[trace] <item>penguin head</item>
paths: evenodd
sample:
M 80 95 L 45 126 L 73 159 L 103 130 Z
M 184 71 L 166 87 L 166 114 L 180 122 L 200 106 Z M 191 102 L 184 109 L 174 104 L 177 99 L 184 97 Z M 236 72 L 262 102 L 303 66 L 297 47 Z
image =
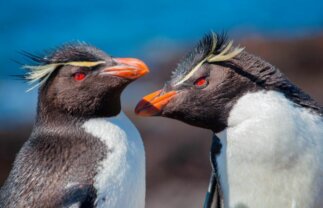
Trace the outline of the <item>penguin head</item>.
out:
M 37 66 L 24 66 L 28 71 L 24 78 L 31 83 L 37 83 L 34 87 L 39 85 L 39 108 L 45 110 L 58 111 L 79 116 L 98 117 L 117 115 L 120 111 L 121 107 L 120 102 L 120 95 L 124 88 L 131 82 L 144 75 L 149 72 L 148 68 L 142 61 L 132 58 L 115 58 L 92 46 L 82 43 L 66 44 L 55 50 L 47 56 L 43 57 L 27 54 L 32 60 L 39 62 Z
M 178 66 L 174 72 L 170 81 L 166 82 L 163 88 L 144 97 L 138 104 L 135 111 L 138 115 L 147 116 L 162 116 L 180 120 L 189 124 L 200 127 L 210 129 L 216 132 L 222 131 L 226 126 L 228 113 L 236 97 L 250 84 L 248 80 L 237 78 L 239 76 L 235 71 L 234 66 L 230 64 L 230 61 L 235 58 L 241 53 L 243 49 L 238 47 L 232 47 L 232 41 L 229 43 L 224 35 L 217 35 L 212 33 L 204 37 L 199 43 L 184 59 Z
M 210 129 L 216 133 L 224 130 L 227 126 L 231 110 L 233 109 L 235 103 L 245 94 L 263 90 L 273 90 L 281 93 L 297 106 L 306 108 L 322 116 L 323 109 L 317 102 L 288 80 L 286 76 L 278 69 L 266 61 L 243 50 L 243 48 L 233 47 L 233 42 L 228 40 L 225 36 L 211 33 L 205 36 L 199 43 L 184 59 L 175 70 L 170 81 L 166 82 L 163 88 L 144 97 L 138 104 L 135 110 L 136 113 L 143 116 L 161 116 L 180 120 L 189 124 L 200 127 Z

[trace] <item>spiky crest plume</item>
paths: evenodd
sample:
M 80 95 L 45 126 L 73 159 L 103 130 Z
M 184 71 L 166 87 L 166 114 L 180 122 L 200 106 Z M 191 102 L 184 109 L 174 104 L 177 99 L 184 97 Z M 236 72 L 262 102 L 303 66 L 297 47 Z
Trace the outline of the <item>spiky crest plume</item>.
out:
M 211 63 L 218 62 L 227 61 L 233 58 L 244 50 L 244 48 L 237 47 L 233 47 L 233 41 L 227 41 L 226 35 L 219 35 L 215 33 L 210 33 L 204 37 L 192 51 L 187 55 L 182 63 L 178 65 L 172 76 L 173 83 L 175 83 L 175 86 L 181 84 L 187 80 L 199 69 L 202 64 L 206 62 Z
M 23 54 L 38 64 L 39 65 L 25 65 L 21 67 L 27 70 L 26 74 L 24 75 L 24 79 L 28 81 L 28 83 L 32 85 L 27 91 L 28 92 L 41 85 L 45 83 L 53 72 L 60 67 L 68 65 L 72 66 L 83 67 L 93 67 L 106 62 L 99 57 L 106 55 L 101 51 L 90 45 L 83 43 L 74 43 L 72 44 L 66 44 L 60 47 L 55 50 L 48 56 L 43 57 L 31 54 L 27 52 L 23 52 Z

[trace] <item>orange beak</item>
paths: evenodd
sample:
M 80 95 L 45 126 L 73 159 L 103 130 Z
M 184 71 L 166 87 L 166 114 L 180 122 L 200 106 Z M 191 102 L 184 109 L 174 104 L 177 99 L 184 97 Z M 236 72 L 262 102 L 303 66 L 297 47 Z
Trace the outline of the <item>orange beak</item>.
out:
M 117 64 L 117 65 L 106 68 L 102 70 L 102 74 L 106 74 L 128 79 L 133 80 L 143 76 L 149 72 L 149 70 L 146 64 L 142 61 L 138 59 L 132 58 L 113 58 L 113 59 Z
M 158 90 L 158 91 L 152 93 L 142 98 L 142 99 L 137 105 L 135 109 L 135 113 L 141 116 L 156 116 L 160 114 L 163 109 L 168 103 L 176 94 L 176 91 L 170 91 L 166 93 L 161 95 L 162 90 Z

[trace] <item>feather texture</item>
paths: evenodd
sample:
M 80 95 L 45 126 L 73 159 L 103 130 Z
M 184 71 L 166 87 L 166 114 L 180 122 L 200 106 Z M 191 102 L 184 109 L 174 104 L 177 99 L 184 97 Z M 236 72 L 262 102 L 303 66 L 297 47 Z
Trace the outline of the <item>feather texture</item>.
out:
M 45 83 L 52 73 L 60 66 L 65 66 L 67 65 L 81 67 L 92 67 L 96 66 L 100 64 L 104 64 L 106 62 L 104 61 L 89 62 L 87 61 L 79 61 L 81 62 L 71 61 L 73 62 L 61 63 L 56 63 L 44 65 L 36 66 L 32 66 L 26 65 L 22 67 L 30 71 L 25 75 L 25 79 L 31 84 L 33 84 L 38 81 L 38 83 L 34 85 L 26 91 L 28 92 L 37 87 Z
M 60 67 L 70 65 L 68 66 L 85 67 L 94 67 L 101 64 L 105 64 L 104 58 L 106 55 L 105 53 L 94 47 L 85 43 L 79 42 L 75 43 L 64 44 L 51 52 L 46 56 L 35 55 L 25 51 L 20 52 L 33 61 L 37 63 L 36 65 L 24 65 L 22 68 L 27 70 L 27 73 L 23 77 L 30 84 L 34 85 L 26 91 L 28 92 L 41 85 L 45 83 L 53 72 Z M 36 84 L 34 83 L 39 82 Z
M 233 47 L 233 41 L 228 42 L 225 35 L 221 35 L 214 33 L 210 33 L 203 38 L 198 44 L 184 59 L 178 66 L 172 74 L 172 81 L 175 86 L 181 84 L 190 78 L 205 62 L 210 62 L 208 63 L 227 61 L 233 58 L 244 50 L 244 48 L 237 47 Z
M 260 91 L 246 94 L 238 100 L 230 113 L 228 121 L 228 128 L 220 136 L 223 147 L 217 160 L 219 167 L 220 179 L 224 197 L 225 207 L 247 207 L 251 208 L 258 207 L 268 208 L 275 207 L 322 207 L 323 181 L 322 175 L 323 171 L 322 163 L 323 155 L 322 147 L 323 143 L 323 117 L 308 109 L 297 106 L 278 91 Z

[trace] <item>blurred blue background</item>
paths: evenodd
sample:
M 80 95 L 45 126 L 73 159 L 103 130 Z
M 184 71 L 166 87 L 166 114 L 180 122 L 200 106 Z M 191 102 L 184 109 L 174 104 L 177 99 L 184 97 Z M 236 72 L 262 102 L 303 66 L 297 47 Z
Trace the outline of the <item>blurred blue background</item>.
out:
M 37 97 L 37 89 L 27 94 L 28 84 L 11 76 L 25 73 L 16 62 L 29 63 L 28 59 L 18 53 L 23 50 L 37 54 L 44 54 L 44 50 L 54 48 L 63 43 L 80 40 L 92 44 L 114 56 L 129 57 L 136 57 L 146 61 L 152 72 L 147 76 L 130 85 L 123 94 L 122 101 L 123 108 L 140 130 L 143 136 L 147 155 L 147 207 L 201 207 L 209 176 L 208 152 L 210 132 L 167 119 L 157 118 L 138 118 L 132 112 L 135 104 L 144 94 L 160 88 L 180 59 L 204 34 L 210 31 L 227 32 L 231 38 L 235 39 L 235 43 L 245 46 L 247 50 L 264 58 L 281 69 L 294 82 L 316 99 L 319 103 L 323 104 L 323 0 L 298 1 L 294 0 L 235 0 L 191 1 L 187 0 L 139 1 L 93 1 L 65 0 L 48 1 L 38 0 L 21 1 L 15 0 L 7 1 L 1 0 L 0 5 L 0 166 L 0 185 L 6 177 L 15 155 L 30 133 L 35 113 Z
M 27 87 L 23 82 L 15 80 L 8 75 L 22 74 L 23 72 L 14 61 L 26 62 L 17 51 L 24 50 L 39 54 L 45 49 L 50 49 L 67 42 L 81 40 L 93 44 L 115 56 L 132 56 L 142 58 L 150 64 L 160 58 L 160 54 L 170 55 L 185 45 L 194 43 L 204 34 L 209 31 L 225 31 L 234 37 L 242 37 L 256 33 L 266 37 L 282 37 L 286 38 L 310 35 L 321 32 L 323 27 L 323 1 L 317 0 L 299 1 L 289 0 L 285 1 L 277 0 L 260 1 L 256 0 L 243 1 L 233 0 L 207 1 L 168 0 L 160 1 L 85 1 L 69 0 L 45 1 L 39 0 L 23 1 L 14 0 L 10 1 L 1 1 L 0 24 L 1 35 L 0 60 L 1 69 L 0 74 L 0 120 L 6 119 L 18 116 L 22 119 L 33 117 L 36 92 L 28 94 L 24 92 Z

